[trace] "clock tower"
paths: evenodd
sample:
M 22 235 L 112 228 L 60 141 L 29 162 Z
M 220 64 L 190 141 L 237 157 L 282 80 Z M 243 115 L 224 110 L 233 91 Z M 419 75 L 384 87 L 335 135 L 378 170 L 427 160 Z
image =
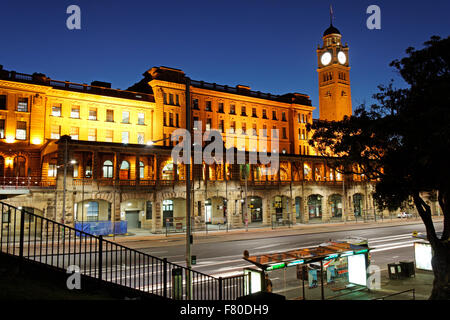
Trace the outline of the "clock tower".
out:
M 348 51 L 348 44 L 343 45 L 341 41 L 342 36 L 338 29 L 330 23 L 330 27 L 323 33 L 323 45 L 317 49 L 318 61 L 319 91 L 319 102 L 320 120 L 337 121 L 341 120 L 346 116 L 352 116 L 352 108 L 350 82 L 349 71 L 350 71 Z

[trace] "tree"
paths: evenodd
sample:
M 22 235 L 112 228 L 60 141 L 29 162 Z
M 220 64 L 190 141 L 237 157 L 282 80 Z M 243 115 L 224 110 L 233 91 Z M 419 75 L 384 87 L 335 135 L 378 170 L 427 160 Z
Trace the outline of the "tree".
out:
M 432 265 L 435 278 L 430 299 L 450 299 L 450 168 L 449 164 L 450 138 L 450 37 L 444 39 L 434 36 L 424 44 L 424 48 L 419 50 L 412 48 L 406 50 L 407 56 L 391 63 L 408 85 L 407 89 L 395 89 L 392 82 L 386 86 L 379 86 L 379 92 L 373 96 L 378 102 L 369 107 L 361 106 L 355 111 L 355 115 L 337 122 L 319 121 L 309 126 L 308 130 L 315 130 L 310 144 L 318 149 L 320 155 L 337 155 L 340 162 L 345 168 L 344 173 L 353 173 L 356 163 L 361 172 L 377 183 L 374 197 L 381 208 L 397 209 L 407 200 L 412 198 L 426 229 L 428 239 L 433 249 Z M 425 201 L 422 195 L 436 193 L 438 202 L 443 213 L 443 230 L 441 235 L 437 232 L 432 219 L 431 207 Z

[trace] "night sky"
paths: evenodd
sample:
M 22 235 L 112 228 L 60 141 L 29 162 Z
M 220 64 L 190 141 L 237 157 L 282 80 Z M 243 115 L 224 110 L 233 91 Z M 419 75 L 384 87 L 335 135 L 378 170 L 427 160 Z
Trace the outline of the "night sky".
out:
M 141 79 L 142 73 L 153 66 L 167 66 L 181 69 L 192 79 L 234 86 L 238 84 L 249 85 L 253 90 L 278 94 L 298 92 L 310 95 L 314 106 L 318 107 L 317 45 L 322 43 L 322 34 L 329 25 L 329 8 L 331 1 L 243 0 L 190 0 L 154 1 L 75 0 L 31 1 L 2 0 L 0 7 L 0 63 L 6 69 L 26 73 L 41 72 L 54 79 L 85 83 L 95 80 L 111 82 L 113 88 L 125 89 Z M 341 31 L 344 43 L 349 42 L 353 108 L 364 102 L 371 103 L 371 95 L 377 91 L 377 85 L 389 83 L 394 78 L 398 87 L 404 85 L 389 64 L 392 60 L 403 57 L 409 45 L 418 48 L 433 35 L 448 37 L 450 29 L 450 0 L 410 1 L 402 0 L 380 1 L 340 0 L 333 3 L 335 18 L 333 24 Z M 369 30 L 366 26 L 366 8 L 373 3 L 381 7 L 381 30 Z M 66 29 L 67 7 L 73 3 L 81 7 L 81 30 Z M 319 117 L 317 108 L 313 116 Z

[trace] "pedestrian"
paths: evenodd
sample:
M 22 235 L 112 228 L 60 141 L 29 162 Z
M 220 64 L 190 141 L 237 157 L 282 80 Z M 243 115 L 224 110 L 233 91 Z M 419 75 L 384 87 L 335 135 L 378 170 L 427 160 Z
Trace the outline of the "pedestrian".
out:
M 264 291 L 271 293 L 272 291 L 272 282 L 269 278 L 267 272 L 265 275 L 265 280 L 266 290 Z

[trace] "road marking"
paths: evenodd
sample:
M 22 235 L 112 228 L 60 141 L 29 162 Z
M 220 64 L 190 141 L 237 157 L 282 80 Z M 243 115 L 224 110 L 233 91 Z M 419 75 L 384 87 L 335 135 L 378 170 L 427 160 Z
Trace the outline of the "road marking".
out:
M 412 233 L 408 233 L 406 234 L 396 235 L 386 236 L 374 238 L 370 238 L 367 240 L 371 241 L 370 240 L 374 241 L 372 240 L 377 240 L 391 238 L 401 237 L 410 236 L 412 237 Z
M 386 247 L 397 246 L 395 245 L 409 244 L 414 245 L 412 244 L 416 241 L 412 240 L 410 241 L 398 242 L 386 244 L 380 245 L 375 246 L 374 249 L 375 250 L 371 250 L 372 252 L 377 249 Z
M 391 247 L 384 248 L 371 250 L 371 253 L 375 253 L 376 252 L 392 250 L 406 247 L 412 247 L 413 245 L 413 243 L 410 244 L 402 245 Z

